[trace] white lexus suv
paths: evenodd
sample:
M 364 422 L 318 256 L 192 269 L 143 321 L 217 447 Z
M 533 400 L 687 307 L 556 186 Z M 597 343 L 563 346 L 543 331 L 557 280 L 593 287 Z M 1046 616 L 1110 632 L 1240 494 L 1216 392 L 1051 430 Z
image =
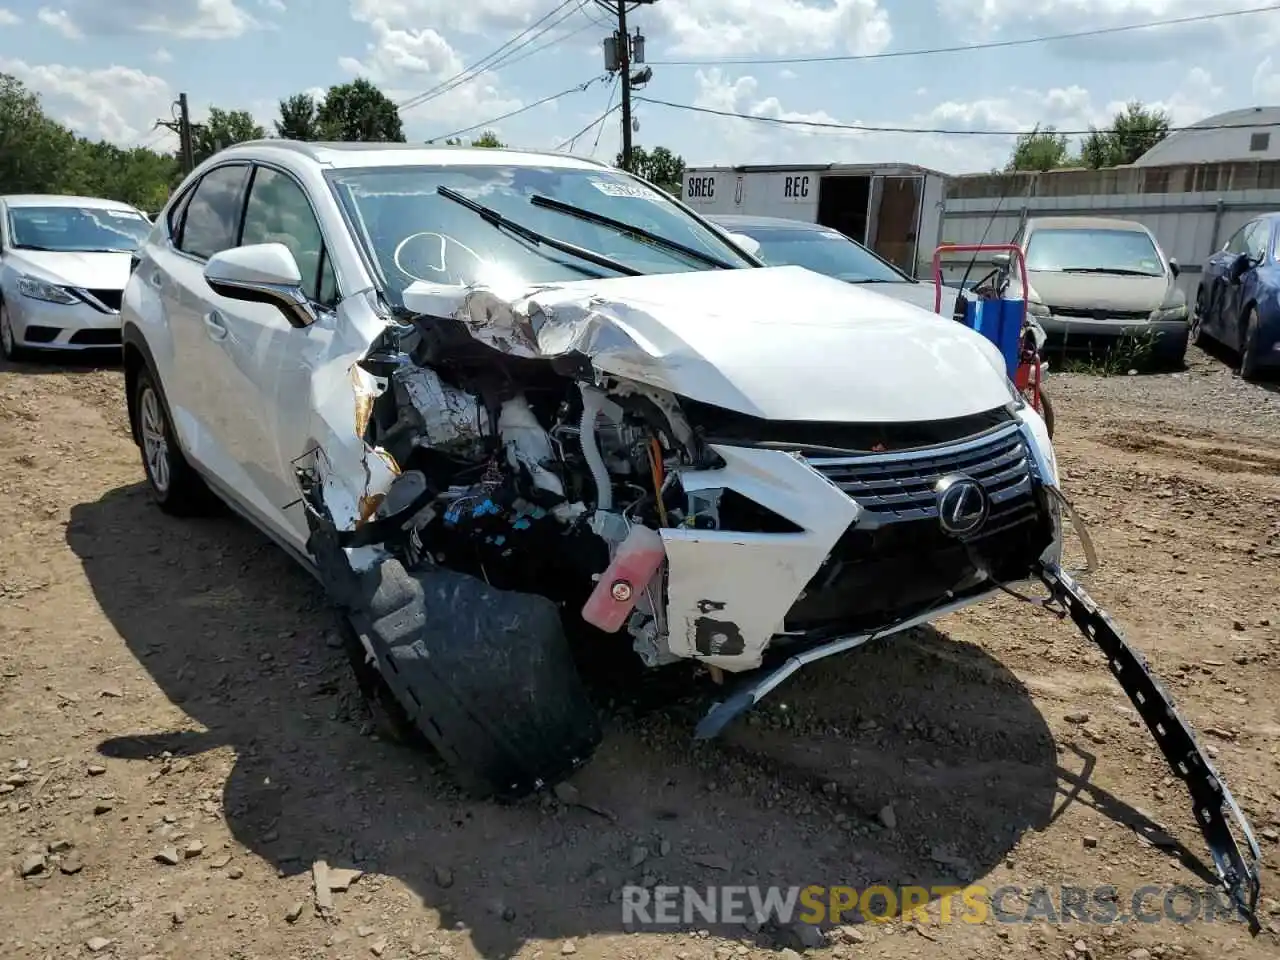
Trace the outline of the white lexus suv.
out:
M 211 491 L 287 550 L 322 582 L 342 614 L 358 672 L 480 792 L 515 796 L 561 779 L 592 754 L 601 730 L 575 668 L 575 651 L 617 645 L 643 668 L 694 663 L 743 684 L 735 702 L 750 704 L 798 665 L 961 608 L 1056 561 L 1061 547 L 1056 464 L 1043 421 L 1022 402 L 994 345 L 951 319 L 799 267 L 764 267 L 734 240 L 649 183 L 607 166 L 573 157 L 499 150 L 267 140 L 220 151 L 184 180 L 142 246 L 123 301 L 123 331 L 129 411 L 154 499 L 173 514 L 205 508 Z

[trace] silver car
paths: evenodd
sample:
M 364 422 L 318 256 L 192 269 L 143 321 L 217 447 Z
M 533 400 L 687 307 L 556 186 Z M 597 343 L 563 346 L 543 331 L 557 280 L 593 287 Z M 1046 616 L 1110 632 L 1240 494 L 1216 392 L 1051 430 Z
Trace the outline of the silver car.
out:
M 132 255 L 153 226 L 142 212 L 127 204 L 104 199 L 53 195 L 0 195 L 0 346 L 6 359 L 18 360 L 36 350 L 79 350 L 120 346 L 120 310 L 122 294 L 130 275 Z

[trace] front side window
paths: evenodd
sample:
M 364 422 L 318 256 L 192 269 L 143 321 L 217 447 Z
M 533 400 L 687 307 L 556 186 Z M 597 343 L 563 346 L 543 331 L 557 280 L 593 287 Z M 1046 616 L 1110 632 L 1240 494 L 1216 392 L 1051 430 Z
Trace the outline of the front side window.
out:
M 576 245 L 640 273 L 684 272 L 717 268 L 702 260 L 558 209 L 536 205 L 541 198 L 625 223 L 735 268 L 754 266 L 713 230 L 677 207 L 669 196 L 621 174 L 602 169 L 495 165 L 351 169 L 334 171 L 327 176 L 361 244 L 381 275 L 389 300 L 399 305 L 405 288 L 416 280 L 453 285 L 510 281 L 528 284 L 616 276 L 617 271 L 493 225 L 474 211 L 437 192 L 442 186 L 546 237 Z
M 744 231 L 761 245 L 759 259 L 772 266 L 797 265 L 819 273 L 852 283 L 895 283 L 910 282 L 910 278 L 838 232 L 830 230 L 763 227 Z
M 7 230 L 10 246 L 19 249 L 61 252 L 134 252 L 150 232 L 153 225 L 139 212 L 91 206 L 59 206 L 10 206 L 7 215 Z
M 1260 220 L 1250 225 L 1246 234 L 1245 251 L 1253 260 L 1259 262 L 1265 259 L 1270 233 L 1270 221 Z
M 237 246 L 237 242 L 243 193 L 249 170 L 247 165 L 239 164 L 216 168 L 205 175 L 197 186 L 187 208 L 179 246 L 182 251 L 206 260 L 217 253 Z
M 1159 277 L 1165 275 L 1165 269 L 1155 246 L 1148 234 L 1142 231 L 1107 228 L 1065 229 L 1046 228 L 1032 231 L 1026 253 L 1026 266 L 1029 271 L 1080 273 L 1095 273 Z
M 300 268 L 303 292 L 315 302 L 326 303 L 334 297 L 332 267 L 324 253 L 324 239 L 309 199 L 302 187 L 288 175 L 266 167 L 259 167 L 255 173 L 245 210 L 241 241 L 243 245 L 278 242 L 289 248 Z
M 1223 249 L 1224 252 L 1237 255 L 1248 251 L 1248 244 L 1247 239 L 1250 229 L 1255 225 L 1252 221 L 1241 228 L 1229 238 Z

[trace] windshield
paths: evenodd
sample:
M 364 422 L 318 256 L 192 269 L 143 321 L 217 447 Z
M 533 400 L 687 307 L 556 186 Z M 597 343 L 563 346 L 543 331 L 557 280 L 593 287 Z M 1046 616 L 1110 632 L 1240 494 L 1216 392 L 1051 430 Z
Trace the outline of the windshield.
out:
M 449 284 L 513 282 L 529 284 L 619 276 L 619 272 L 495 226 L 475 211 L 438 192 L 442 186 L 548 238 L 575 245 L 641 274 L 716 269 L 711 264 L 599 223 L 594 223 L 533 200 L 539 196 L 622 222 L 736 268 L 754 266 L 712 230 L 677 207 L 670 197 L 622 174 L 606 170 L 495 165 L 336 170 L 328 175 L 338 198 L 382 276 L 389 299 L 400 306 L 404 289 L 415 280 Z
M 771 266 L 796 265 L 845 281 L 855 283 L 884 282 L 911 282 L 909 278 L 861 246 L 836 231 L 812 229 L 753 227 L 739 231 L 756 240 L 760 245 L 759 257 Z
M 23 206 L 8 208 L 8 229 L 11 245 L 16 248 L 65 252 L 134 252 L 153 227 L 139 212 L 94 207 L 54 206 Z
M 1033 230 L 1026 254 L 1026 268 L 1031 271 L 1082 272 L 1112 272 L 1159 277 L 1165 274 L 1156 248 L 1145 232 L 1102 228 L 1098 229 L 1043 229 Z

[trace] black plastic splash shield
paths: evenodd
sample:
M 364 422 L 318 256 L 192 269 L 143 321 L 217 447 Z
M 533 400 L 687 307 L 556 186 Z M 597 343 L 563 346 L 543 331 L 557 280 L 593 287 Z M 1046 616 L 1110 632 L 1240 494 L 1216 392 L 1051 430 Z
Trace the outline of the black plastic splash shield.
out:
M 1141 716 L 1173 772 L 1186 785 L 1194 804 L 1194 814 L 1225 888 L 1255 933 L 1259 927 L 1255 912 L 1260 894 L 1259 864 L 1261 852 L 1248 821 L 1159 681 L 1153 676 L 1143 657 L 1129 645 L 1117 626 L 1072 577 L 1055 566 L 1045 566 L 1038 572 L 1047 589 L 1085 635 L 1103 651 L 1114 676 Z M 1251 857 L 1247 859 L 1230 827 L 1233 822 L 1245 839 Z

